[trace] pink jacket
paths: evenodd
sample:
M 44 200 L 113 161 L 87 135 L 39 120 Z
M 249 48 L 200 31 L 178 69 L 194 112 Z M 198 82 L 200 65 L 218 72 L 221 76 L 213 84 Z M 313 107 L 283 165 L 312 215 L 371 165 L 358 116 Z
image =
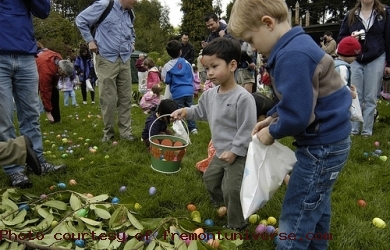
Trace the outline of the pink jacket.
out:
M 158 96 L 151 91 L 149 91 L 143 95 L 140 102 L 140 107 L 145 111 L 150 110 L 150 109 L 159 105 L 160 101 L 161 101 L 160 96 Z
M 161 79 L 160 78 L 160 73 L 157 68 L 158 67 L 154 67 L 149 70 L 148 69 L 147 82 L 147 89 L 149 90 L 156 84 L 160 83 Z

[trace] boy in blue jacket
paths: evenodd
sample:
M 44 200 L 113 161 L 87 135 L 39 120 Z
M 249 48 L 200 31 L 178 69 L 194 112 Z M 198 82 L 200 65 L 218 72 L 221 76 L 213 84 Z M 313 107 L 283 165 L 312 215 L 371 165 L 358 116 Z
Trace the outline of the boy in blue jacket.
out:
M 324 240 L 315 240 L 309 235 L 317 235 L 325 236 L 329 234 L 331 214 L 331 195 L 333 186 L 337 178 L 347 161 L 351 143 L 349 136 L 351 131 L 350 114 L 349 110 L 352 100 L 349 91 L 334 68 L 334 63 L 332 57 L 324 52 L 299 26 L 291 28 L 287 20 L 288 10 L 284 0 L 241 0 L 234 3 L 228 27 L 230 34 L 246 41 L 260 53 L 268 58 L 267 69 L 271 77 L 274 90 L 280 101 L 268 112 L 268 116 L 264 121 L 257 123 L 252 132 L 264 145 L 271 145 L 275 139 L 279 139 L 289 136 L 293 136 L 295 140 L 297 162 L 294 166 L 283 202 L 279 223 L 279 238 L 277 249 L 327 249 L 328 242 Z
M 193 86 L 193 73 L 192 66 L 185 59 L 180 57 L 181 53 L 181 43 L 176 40 L 171 40 L 166 46 L 167 53 L 173 58 L 165 64 L 162 70 L 161 76 L 164 82 L 169 86 L 173 101 L 175 101 L 180 108 L 187 107 L 191 107 L 193 102 L 194 87 Z M 189 130 L 193 135 L 198 133 L 196 125 L 193 120 L 187 120 Z

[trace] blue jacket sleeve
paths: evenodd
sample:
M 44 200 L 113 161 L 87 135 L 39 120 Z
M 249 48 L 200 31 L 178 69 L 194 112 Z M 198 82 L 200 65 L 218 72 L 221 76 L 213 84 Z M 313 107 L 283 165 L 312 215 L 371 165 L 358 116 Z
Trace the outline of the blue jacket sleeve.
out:
M 51 5 L 50 0 L 32 0 L 30 1 L 24 1 L 29 3 L 30 10 L 33 15 L 41 19 L 44 19 L 48 17 L 50 13 Z

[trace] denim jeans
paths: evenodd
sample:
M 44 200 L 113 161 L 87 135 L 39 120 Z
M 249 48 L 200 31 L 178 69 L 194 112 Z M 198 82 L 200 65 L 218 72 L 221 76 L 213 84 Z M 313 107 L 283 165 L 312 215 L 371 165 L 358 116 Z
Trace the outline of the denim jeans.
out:
M 44 162 L 42 139 L 39 120 L 38 76 L 37 67 L 34 55 L 18 55 L 8 54 L 6 55 L 0 55 L 0 137 L 0 141 L 6 141 L 7 139 L 16 137 L 14 125 L 14 107 L 13 98 L 15 102 L 20 133 L 29 137 L 32 141 L 33 147 L 41 162 Z M 22 166 L 13 165 L 9 166 L 3 166 L 5 173 L 9 175 L 23 170 Z
M 357 91 L 362 111 L 364 121 L 362 130 L 360 135 L 372 135 L 374 119 L 374 115 L 376 107 L 377 97 L 381 84 L 385 62 L 385 53 L 378 57 L 378 58 L 371 62 L 366 64 L 361 64 L 355 61 L 351 65 L 352 76 L 351 79 L 351 83 L 356 86 Z M 358 134 L 360 130 L 361 122 L 352 122 L 352 134 Z
M 329 235 L 331 215 L 331 195 L 333 186 L 336 180 L 347 161 L 351 144 L 350 137 L 335 143 L 325 145 L 305 146 L 297 147 L 296 154 L 297 161 L 293 169 L 282 206 L 279 224 L 279 234 L 296 236 L 294 237 L 286 237 L 278 241 L 277 250 L 321 249 L 327 249 Z M 319 240 L 311 240 L 316 237 Z
M 178 99 L 174 99 L 175 103 L 177 104 L 179 108 L 187 107 L 191 107 L 193 103 L 193 97 L 192 95 L 190 96 L 186 96 Z M 191 120 L 187 120 L 188 126 L 188 128 L 190 132 L 195 129 L 197 129 L 195 121 Z
M 76 96 L 74 90 L 70 90 L 72 91 L 66 91 L 62 92 L 64 93 L 64 106 L 68 106 L 69 104 L 69 98 L 70 96 L 72 100 L 72 104 L 74 107 L 77 103 L 76 100 Z

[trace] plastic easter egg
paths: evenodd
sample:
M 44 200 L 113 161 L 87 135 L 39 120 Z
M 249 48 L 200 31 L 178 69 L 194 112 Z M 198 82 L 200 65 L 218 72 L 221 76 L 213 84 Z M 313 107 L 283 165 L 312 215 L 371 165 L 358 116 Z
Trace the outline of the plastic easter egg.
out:
M 122 186 L 119 188 L 119 192 L 124 192 L 128 189 L 127 188 L 126 186 Z
M 227 208 L 224 206 L 223 206 L 219 208 L 217 212 L 218 216 L 221 217 L 225 216 L 227 212 Z
M 47 195 L 45 194 L 41 194 L 40 197 L 40 199 L 46 199 L 47 197 Z
M 377 148 L 374 152 L 379 155 L 383 154 L 382 153 L 382 150 L 378 149 Z
M 199 217 L 200 218 L 201 217 L 200 212 L 195 210 L 196 211 L 192 211 L 191 214 L 191 218 Z
M 117 141 L 113 141 L 112 144 L 114 146 L 118 145 L 118 142 Z
M 59 151 L 63 151 L 64 149 L 61 145 L 58 149 Z
M 111 201 L 111 203 L 115 204 L 119 203 L 119 198 L 115 197 L 113 197 Z
M 204 222 L 205 225 L 210 227 L 214 226 L 214 224 L 213 220 L 209 219 L 206 219 Z
M 87 215 L 88 211 L 85 209 L 80 209 L 79 211 L 78 209 L 77 215 L 81 217 L 85 217 Z
M 275 229 L 273 226 L 269 225 L 270 226 L 266 226 L 266 233 L 270 234 L 274 233 Z
M 80 239 L 81 240 L 75 240 L 75 244 L 77 247 L 84 248 L 85 244 L 85 241 Z
M 57 184 L 58 188 L 63 189 L 67 188 L 66 187 L 66 184 L 61 182 L 62 183 L 59 183 Z
M 379 157 L 382 161 L 386 162 L 384 161 L 387 161 L 387 156 L 381 156 Z
M 277 220 L 275 219 L 277 218 L 275 218 L 271 216 L 271 218 L 270 216 L 267 220 L 268 225 L 276 225 Z
M 267 220 L 261 220 L 259 224 L 263 224 L 263 225 L 267 226 L 268 224 Z
M 364 206 L 365 208 L 367 204 L 366 203 L 364 200 L 359 200 L 358 203 L 359 206 L 364 208 Z
M 156 188 L 154 187 L 150 187 L 149 192 L 150 195 L 155 195 L 156 193 Z
M 265 232 L 266 230 L 266 226 L 264 224 L 260 224 L 256 227 L 255 231 L 256 233 L 261 234 Z
M 142 207 L 139 203 L 135 203 L 134 206 L 134 207 L 136 210 L 140 210 Z
M 30 209 L 28 205 L 26 204 L 23 204 L 19 205 L 19 210 L 26 210 L 26 211 Z
M 201 218 L 199 217 L 193 217 L 192 220 L 198 223 L 201 223 Z
M 368 152 L 365 152 L 363 153 L 364 157 L 368 157 L 369 156 Z
M 220 243 L 218 239 L 209 239 L 207 242 L 207 244 L 211 246 L 213 248 L 218 249 L 220 245 Z
M 260 219 L 260 216 L 257 214 L 252 214 L 249 218 L 249 222 L 252 224 L 256 224 Z
M 72 187 L 73 186 L 77 184 L 76 180 L 72 179 L 69 181 L 69 183 Z
M 192 204 L 188 204 L 187 206 L 187 210 L 191 212 L 195 211 L 196 210 L 196 206 Z
M 377 141 L 375 141 L 374 144 L 375 147 L 379 147 L 380 145 L 381 144 Z
M 127 236 L 125 232 L 121 232 L 117 234 L 117 237 L 120 242 L 125 242 L 127 240 Z
M 62 154 L 61 157 L 63 158 L 67 158 L 68 156 L 68 154 L 64 153 L 66 154 Z
M 105 159 L 109 159 L 109 155 L 105 155 L 104 159 L 105 157 Z
M 386 227 L 386 223 L 381 219 L 377 217 L 375 218 L 374 218 L 372 222 L 376 227 L 380 228 L 384 228 Z

